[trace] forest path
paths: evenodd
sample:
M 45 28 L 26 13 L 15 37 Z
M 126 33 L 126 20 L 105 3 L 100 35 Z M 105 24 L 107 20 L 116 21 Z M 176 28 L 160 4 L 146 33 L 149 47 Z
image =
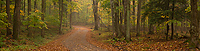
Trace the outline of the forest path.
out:
M 65 39 L 63 41 L 64 46 L 66 47 L 71 51 L 108 51 L 104 49 L 102 49 L 93 45 L 86 41 L 86 33 L 87 35 L 88 31 L 91 31 L 89 29 L 84 27 L 78 26 L 72 26 L 77 30 L 75 31 L 69 36 Z

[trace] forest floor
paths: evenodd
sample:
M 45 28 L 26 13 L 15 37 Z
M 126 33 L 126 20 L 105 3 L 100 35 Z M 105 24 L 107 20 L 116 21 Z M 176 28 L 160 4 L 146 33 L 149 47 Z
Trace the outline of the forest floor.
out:
M 142 34 L 141 32 L 141 36 L 135 37 L 136 33 L 132 32 L 131 33 L 131 41 L 129 42 L 125 41 L 125 38 L 124 37 L 118 38 L 114 38 L 112 32 L 107 30 L 105 29 L 107 28 L 98 28 L 101 30 L 96 30 L 89 34 L 89 38 L 92 39 L 93 43 L 91 43 L 97 46 L 101 46 L 101 47 L 109 50 L 110 51 L 164 51 L 162 50 L 167 51 L 199 51 L 199 49 L 195 48 L 197 49 L 190 49 L 188 40 L 187 39 L 182 37 L 183 36 L 179 36 L 175 38 L 172 40 L 165 40 L 165 34 L 151 34 L 153 35 L 145 34 L 146 33 Z M 87 27 L 94 28 L 90 26 L 89 26 Z M 94 43 L 94 42 L 98 42 L 99 43 Z
M 72 26 L 75 28 L 72 31 L 66 34 L 59 38 L 58 39 L 46 44 L 46 45 L 39 47 L 38 50 L 54 50 L 71 51 L 140 51 L 142 50 L 153 51 L 151 50 L 156 51 L 168 50 L 173 51 L 191 51 L 188 45 L 190 45 L 189 44 L 188 40 L 184 38 L 178 39 L 169 40 L 165 40 L 164 34 L 152 34 L 154 35 L 142 34 L 141 36 L 137 37 L 135 37 L 135 33 L 131 32 L 132 36 L 131 36 L 132 41 L 128 42 L 123 39 L 125 39 L 124 37 L 120 38 L 113 38 L 112 32 L 110 31 L 105 31 L 105 29 L 101 28 L 99 29 L 101 30 L 93 30 L 93 26 Z M 194 50 L 199 51 L 198 49 L 194 49 Z

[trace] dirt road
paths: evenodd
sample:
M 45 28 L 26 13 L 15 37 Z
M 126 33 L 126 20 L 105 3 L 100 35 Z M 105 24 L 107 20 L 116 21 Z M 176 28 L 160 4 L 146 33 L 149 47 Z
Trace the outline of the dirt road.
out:
M 108 50 L 102 49 L 93 45 L 86 41 L 86 34 L 87 34 L 89 30 L 86 28 L 78 26 L 72 26 L 77 30 L 75 31 L 69 36 L 64 40 L 63 41 L 64 46 L 66 47 L 71 51 L 106 51 Z

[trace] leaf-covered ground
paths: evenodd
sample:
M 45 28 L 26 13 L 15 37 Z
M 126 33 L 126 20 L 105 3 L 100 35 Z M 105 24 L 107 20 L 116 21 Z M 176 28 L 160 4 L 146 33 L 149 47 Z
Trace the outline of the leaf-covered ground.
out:
M 33 50 L 35 51 L 71 51 L 63 45 L 63 40 L 67 39 L 65 38 L 71 35 L 73 31 L 74 32 L 76 30 L 70 30 L 72 31 L 67 31 L 63 32 L 66 34 L 62 35 L 56 39 L 44 45 L 39 47 L 36 49 Z M 64 29 L 65 29 L 65 28 L 64 27 Z
M 153 51 L 151 50 L 155 51 L 168 50 L 173 51 L 171 50 L 180 51 L 190 51 L 191 49 L 189 47 L 189 43 L 187 39 L 185 38 L 178 38 L 171 40 L 165 40 L 165 35 L 163 34 L 152 34 L 154 35 L 142 34 L 141 36 L 137 37 L 133 36 L 136 34 L 134 33 L 130 33 L 132 34 L 132 38 L 130 39 L 133 41 L 127 42 L 123 39 L 125 39 L 124 37 L 120 38 L 111 38 L 113 37 L 112 33 L 108 31 L 103 31 L 99 30 L 97 31 L 91 31 L 94 33 L 90 33 L 88 36 L 90 37 L 87 39 L 91 39 L 89 41 L 93 44 L 98 46 L 102 46 L 100 47 L 114 51 L 139 51 L 143 50 L 147 51 L 145 50 L 150 51 L 148 50 Z M 97 43 L 93 43 L 94 41 L 99 42 Z M 195 51 L 200 51 L 197 49 L 195 49 Z M 116 49 L 118 50 L 115 50 Z

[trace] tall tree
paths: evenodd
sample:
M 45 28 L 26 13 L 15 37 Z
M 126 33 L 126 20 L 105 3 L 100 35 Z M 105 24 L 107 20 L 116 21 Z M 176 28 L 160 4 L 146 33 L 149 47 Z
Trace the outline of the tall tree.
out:
M 23 0 L 23 7 L 24 15 L 22 19 L 23 21 L 25 17 L 25 12 L 26 14 L 25 10 L 26 12 L 25 5 L 26 7 L 26 2 L 25 1 L 27 0 Z
M 65 8 L 66 12 L 66 19 L 68 17 L 68 13 L 67 9 L 69 8 Z M 66 21 L 66 28 L 68 25 L 68 21 Z M 64 5 L 68 7 L 68 4 L 66 4 Z M 69 2 L 69 0 L 67 0 L 65 1 Z
M 70 28 L 72 28 L 72 9 L 71 7 L 70 10 Z M 71 4 L 72 0 L 70 0 L 70 4 L 72 8 L 72 3 Z
M 141 5 L 141 0 L 138 0 L 138 6 L 137 10 L 138 8 L 137 15 L 137 32 L 136 36 L 140 36 L 140 17 Z
M 115 18 L 114 17 L 115 21 L 114 19 L 115 24 L 114 24 L 116 29 L 115 29 L 117 36 L 117 37 L 121 37 L 121 35 L 122 35 L 120 30 L 119 27 L 120 27 L 119 24 L 119 9 L 116 8 L 119 7 L 119 0 L 115 0 L 114 5 L 114 11 L 115 9 L 114 14 L 115 12 L 114 16 Z
M 125 37 L 126 41 L 130 41 L 131 39 L 130 35 L 131 37 L 130 32 L 130 0 L 126 0 L 125 4 L 126 2 L 126 5 L 127 9 L 126 7 L 127 11 L 127 17 L 124 18 L 127 18 L 126 31 L 126 39 Z
M 34 3 L 34 8 L 36 12 L 37 9 L 37 0 L 35 0 Z
M 150 22 L 151 18 L 148 17 L 149 30 L 148 34 L 154 34 L 153 30 L 154 28 L 153 27 L 153 23 Z M 149 5 L 150 8 L 153 8 L 152 5 Z M 149 1 L 152 2 L 152 0 Z M 151 9 L 150 11 L 152 11 Z
M 18 39 L 18 36 L 20 32 L 20 4 L 21 0 L 15 0 L 15 7 L 14 16 L 13 20 L 14 18 L 13 23 L 13 37 L 14 39 Z
M 113 6 L 114 1 L 112 0 L 110 0 L 111 12 L 112 21 L 112 25 L 113 37 L 116 32 L 115 33 L 115 28 L 116 30 L 114 23 L 115 25 L 114 17 L 115 19 L 114 15 L 115 17 L 114 12 L 114 4 Z
M 123 11 L 124 23 L 124 28 L 125 26 L 124 30 L 124 34 L 126 34 L 127 27 L 126 29 L 127 25 L 127 17 L 126 19 L 127 15 L 127 4 L 125 0 L 122 1 L 123 5 Z
M 6 0 L 6 12 L 8 17 L 7 18 L 8 21 L 6 22 L 8 23 L 7 30 L 7 34 L 6 35 L 8 36 L 12 34 L 11 31 L 10 27 L 11 29 L 11 23 L 10 25 L 11 21 L 10 8 L 10 0 Z
M 0 12 L 2 12 L 2 3 L 0 3 Z M 1 1 L 2 1 L 4 0 L 0 0 Z
M 171 26 L 171 33 L 172 31 L 171 35 L 171 39 L 173 39 L 174 31 L 174 24 L 173 26 L 174 23 L 172 21 Z M 174 10 L 175 2 L 176 1 L 172 0 L 173 1 L 172 6 L 172 18 L 171 18 L 173 21 L 174 17 Z
M 41 18 L 44 23 L 44 19 L 46 10 L 46 0 L 42 0 L 42 11 L 43 15 L 42 13 L 42 18 Z M 45 31 L 44 32 L 44 27 L 42 27 L 41 34 L 42 37 L 44 37 Z
M 31 15 L 31 0 L 28 0 L 28 16 Z M 28 24 L 27 27 L 28 31 L 28 35 L 26 36 L 30 37 L 31 35 L 31 30 L 29 26 L 31 24 Z M 28 22 L 30 22 L 29 16 L 28 18 Z
M 63 0 L 59 0 L 59 10 L 60 22 L 59 33 L 62 34 L 62 24 L 63 12 Z
M 196 48 L 198 47 L 200 50 L 200 45 L 199 41 L 200 43 L 199 36 L 199 24 L 198 19 L 199 21 L 197 14 L 197 10 L 198 12 L 197 7 L 197 0 L 190 0 L 191 4 L 190 2 L 191 8 L 191 21 L 190 19 L 191 22 L 190 27 L 190 31 L 189 31 L 191 36 L 190 41 L 190 43 L 191 47 Z
M 169 23 L 167 23 L 166 27 L 167 25 L 167 33 L 165 34 L 166 36 L 166 40 L 168 40 L 169 28 Z M 166 0 L 166 4 L 167 3 L 165 7 L 166 7 L 165 10 L 169 10 L 169 0 Z M 168 22 L 169 19 L 170 18 L 166 18 Z M 167 13 L 167 16 L 169 16 L 169 13 Z
M 136 18 L 135 17 L 135 6 L 134 8 L 135 4 L 135 0 L 132 1 L 133 9 L 132 7 L 133 10 L 132 15 L 133 13 L 133 18 Z M 134 22 L 133 23 L 135 29 L 135 20 L 133 19 Z
M 52 6 L 50 2 L 49 7 L 49 14 L 50 16 L 52 11 L 51 10 Z M 50 1 L 52 0 L 47 0 Z
M 94 14 L 95 26 L 94 30 L 98 30 L 98 22 L 99 24 L 97 11 L 98 9 L 98 1 L 97 0 L 93 0 L 93 10 Z
M 124 34 L 123 30 L 124 32 L 123 23 L 123 9 L 119 9 L 120 11 L 119 10 L 120 14 L 120 16 L 119 20 L 120 18 L 119 22 L 120 20 L 119 24 L 119 28 L 122 35 Z M 119 6 L 123 6 L 123 4 L 122 0 L 119 0 Z

